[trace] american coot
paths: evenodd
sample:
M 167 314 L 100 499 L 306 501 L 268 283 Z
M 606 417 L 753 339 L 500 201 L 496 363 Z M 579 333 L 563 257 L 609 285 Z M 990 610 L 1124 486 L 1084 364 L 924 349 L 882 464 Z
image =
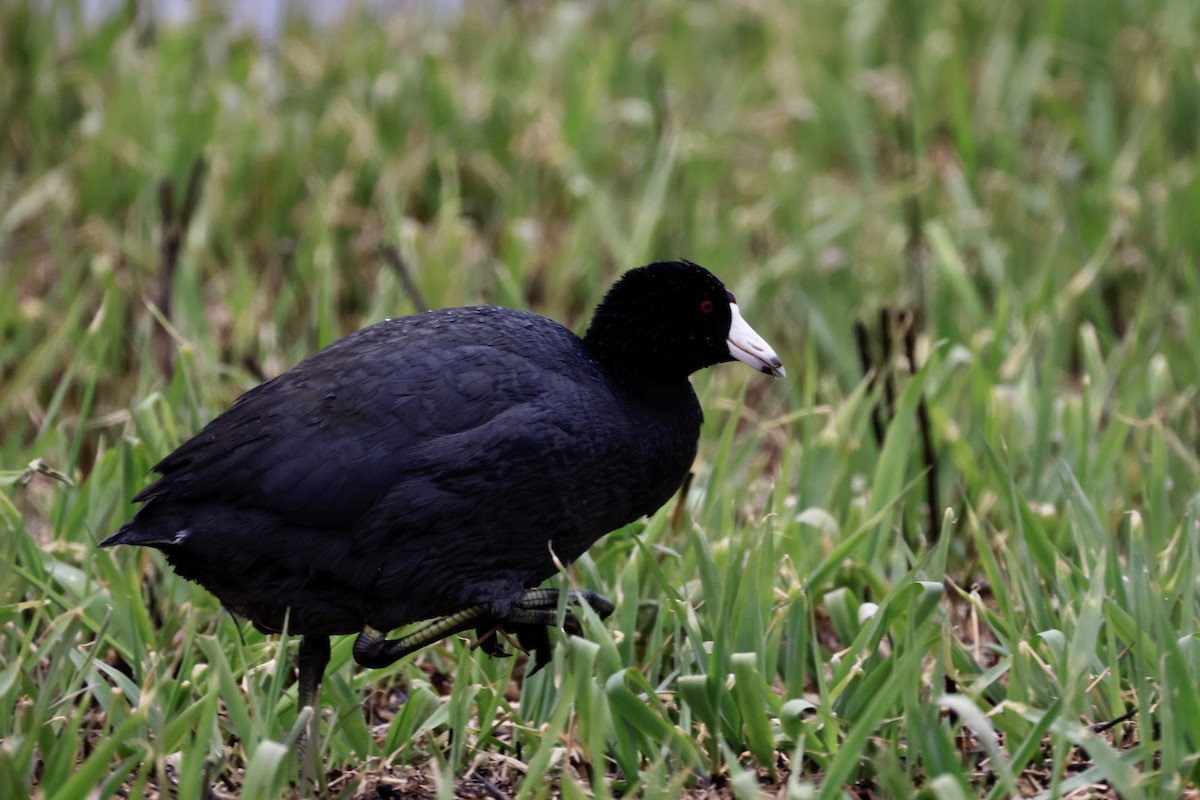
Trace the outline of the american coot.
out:
M 515 632 L 523 645 L 546 646 L 546 625 L 555 623 L 556 592 L 532 589 L 555 572 L 555 559 L 570 563 L 602 536 L 658 509 L 678 489 L 696 454 L 702 412 L 687 376 L 700 368 L 736 359 L 772 376 L 785 375 L 779 358 L 742 318 L 733 296 L 716 277 L 695 263 L 658 262 L 627 273 L 610 289 L 582 340 L 555 322 L 534 314 L 491 306 L 445 309 L 384 321 L 339 340 L 273 380 L 254 388 L 154 468 L 162 476 L 134 497 L 141 510 L 100 545 L 133 544 L 159 548 L 179 574 L 206 587 L 231 611 L 263 630 L 301 633 L 299 701 L 310 706 L 329 658 L 329 635 L 359 633 L 353 655 L 365 666 L 381 667 L 438 638 L 470 627 Z M 381 632 L 439 617 L 403 639 L 385 640 Z M 605 612 L 612 609 L 598 594 L 571 593 Z

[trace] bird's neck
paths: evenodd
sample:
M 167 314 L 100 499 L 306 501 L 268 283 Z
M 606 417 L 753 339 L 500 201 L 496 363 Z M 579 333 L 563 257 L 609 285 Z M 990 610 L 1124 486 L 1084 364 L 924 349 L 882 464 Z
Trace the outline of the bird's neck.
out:
M 660 355 L 654 331 L 640 330 L 620 315 L 609 313 L 605 306 L 600 306 L 583 339 L 586 349 L 616 383 L 632 393 L 639 394 L 645 389 L 656 393 L 672 389 L 677 392 L 684 388 L 690 391 L 688 376 L 693 370 L 690 366 Z

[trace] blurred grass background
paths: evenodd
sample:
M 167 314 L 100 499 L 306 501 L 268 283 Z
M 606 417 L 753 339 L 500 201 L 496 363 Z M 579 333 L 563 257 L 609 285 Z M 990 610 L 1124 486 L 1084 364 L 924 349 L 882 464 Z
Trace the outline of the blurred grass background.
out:
M 1050 0 L 1039 2 L 843 0 L 607 3 L 470 3 L 450 14 L 353 12 L 324 28 L 293 18 L 271 43 L 230 28 L 218 8 L 203 3 L 186 25 L 153 26 L 131 8 L 89 22 L 80 3 L 13 0 L 0 7 L 0 476 L 0 796 L 66 798 L 145 794 L 279 796 L 295 775 L 294 642 L 255 634 L 147 552 L 96 552 L 94 544 L 124 519 L 149 467 L 248 388 L 351 330 L 416 307 L 380 247 L 395 244 L 430 306 L 494 303 L 539 311 L 581 331 L 606 286 L 623 270 L 658 258 L 689 257 L 717 272 L 788 366 L 789 380 L 771 383 L 733 365 L 695 377 L 708 416 L 694 481 L 685 501 L 603 541 L 563 579 L 613 596 L 618 613 L 558 647 L 553 667 L 524 682 L 517 659 L 492 660 L 453 641 L 385 671 L 356 670 L 341 640 L 324 689 L 328 793 L 335 796 L 826 797 L 1195 796 L 1200 742 L 1198 454 L 1200 7 L 1191 0 Z M 875 356 L 898 391 L 885 443 L 872 436 L 872 412 L 888 389 L 864 378 L 852 322 L 863 319 L 874 341 L 902 338 L 877 322 L 882 308 L 912 309 L 916 364 Z M 928 506 L 917 404 L 924 399 L 936 463 L 937 509 Z

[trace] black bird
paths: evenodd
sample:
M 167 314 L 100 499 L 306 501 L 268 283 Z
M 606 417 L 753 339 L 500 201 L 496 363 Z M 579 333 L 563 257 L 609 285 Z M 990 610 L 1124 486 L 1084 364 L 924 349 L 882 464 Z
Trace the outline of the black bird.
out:
M 143 504 L 134 517 L 100 545 L 132 544 L 157 547 L 181 576 L 204 585 L 231 611 L 268 633 L 287 629 L 301 635 L 299 703 L 311 705 L 329 657 L 329 635 L 358 633 L 353 655 L 364 666 L 381 667 L 447 634 L 474 627 L 509 630 L 536 647 L 546 646 L 545 627 L 556 622 L 557 593 L 533 588 L 556 572 L 555 559 L 570 563 L 604 535 L 655 511 L 678 489 L 694 459 L 703 414 L 687 376 L 704 367 L 737 359 L 773 377 L 785 375 L 779 358 L 742 318 L 733 296 L 716 277 L 695 263 L 658 262 L 627 273 L 610 289 L 582 340 L 559 324 L 531 313 L 489 306 L 437 310 L 375 324 L 339 340 L 278 377 L 251 390 L 154 468 L 162 476 L 133 499 Z M 381 632 L 437 617 L 410 637 L 387 641 Z M 586 592 L 580 595 L 604 612 L 612 608 L 602 597 Z

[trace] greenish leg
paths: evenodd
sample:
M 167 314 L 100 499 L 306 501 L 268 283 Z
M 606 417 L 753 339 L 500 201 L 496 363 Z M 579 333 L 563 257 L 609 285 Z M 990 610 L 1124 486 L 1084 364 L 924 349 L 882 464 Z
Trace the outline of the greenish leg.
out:
M 505 619 L 494 619 L 483 605 L 473 606 L 451 615 L 435 619 L 399 639 L 387 640 L 384 632 L 367 627 L 357 637 L 353 650 L 354 659 L 363 666 L 370 668 L 385 667 L 406 656 L 449 636 L 477 627 L 482 623 L 494 623 L 501 629 L 507 624 L 522 626 L 552 626 L 556 624 L 559 589 L 532 589 L 527 591 Z M 603 619 L 614 611 L 613 603 L 599 593 L 589 590 L 569 590 L 568 603 L 576 606 L 586 601 Z M 568 610 L 566 624 L 568 631 L 577 632 L 580 628 L 578 622 Z
M 485 612 L 484 606 L 475 606 L 455 614 L 433 620 L 410 634 L 395 640 L 388 640 L 382 632 L 366 626 L 357 638 L 353 648 L 354 659 L 361 665 L 370 668 L 379 668 L 387 666 L 416 651 L 447 637 L 473 628 Z

